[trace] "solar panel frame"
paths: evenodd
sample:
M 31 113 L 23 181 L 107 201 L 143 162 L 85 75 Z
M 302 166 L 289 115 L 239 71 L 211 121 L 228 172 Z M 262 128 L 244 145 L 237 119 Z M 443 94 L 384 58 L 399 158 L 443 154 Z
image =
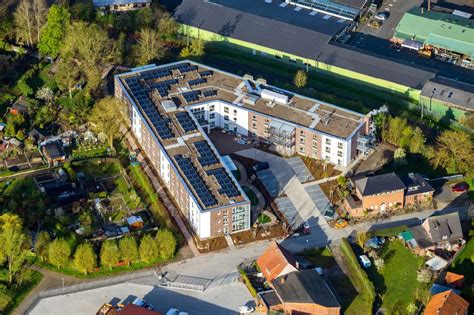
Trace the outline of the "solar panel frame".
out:
M 189 114 L 190 113 L 184 112 L 180 112 L 175 115 L 180 125 L 185 132 L 189 132 L 196 131 L 197 129 L 197 127 L 192 119 Z
M 219 160 L 217 158 L 215 154 L 211 149 L 207 141 L 203 140 L 202 141 L 198 141 L 193 143 L 194 146 L 198 152 L 199 155 L 198 160 L 200 164 L 204 167 L 219 164 Z
M 221 188 L 217 191 L 221 194 L 225 195 L 230 198 L 241 196 L 241 193 L 224 168 L 215 168 L 217 169 L 208 170 L 206 173 L 210 176 L 214 176 L 214 177 L 218 183 Z

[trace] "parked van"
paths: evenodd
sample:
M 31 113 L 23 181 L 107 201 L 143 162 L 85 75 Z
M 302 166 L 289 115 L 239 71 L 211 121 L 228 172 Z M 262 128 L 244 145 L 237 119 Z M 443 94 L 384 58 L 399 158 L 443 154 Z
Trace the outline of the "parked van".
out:
M 365 255 L 361 255 L 360 254 L 359 259 L 363 268 L 367 268 L 371 267 L 371 262 L 369 258 Z
M 268 162 L 259 162 L 255 164 L 254 164 L 252 168 L 253 171 L 255 172 L 268 169 L 269 167 L 269 166 Z

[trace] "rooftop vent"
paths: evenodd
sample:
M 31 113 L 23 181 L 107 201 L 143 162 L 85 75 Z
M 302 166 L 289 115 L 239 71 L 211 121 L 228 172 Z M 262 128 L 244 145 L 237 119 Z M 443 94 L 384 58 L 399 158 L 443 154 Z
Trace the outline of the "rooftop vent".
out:
M 243 99 L 243 103 L 249 105 L 255 106 L 255 105 L 259 98 L 259 96 L 251 94 L 248 95 L 248 96 Z
M 288 96 L 283 94 L 278 93 L 267 89 L 263 89 L 261 92 L 261 98 L 267 100 L 281 104 L 286 105 L 288 104 Z

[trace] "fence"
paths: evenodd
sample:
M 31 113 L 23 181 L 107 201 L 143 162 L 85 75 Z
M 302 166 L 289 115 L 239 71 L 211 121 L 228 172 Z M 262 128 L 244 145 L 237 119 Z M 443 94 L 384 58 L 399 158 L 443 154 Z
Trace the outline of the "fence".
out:
M 90 281 L 80 284 L 63 287 L 61 287 L 43 291 L 33 296 L 28 297 L 28 299 L 24 301 L 25 305 L 22 306 L 25 310 L 24 314 L 29 314 L 31 311 L 41 299 L 67 294 L 94 289 L 105 287 L 143 278 L 147 278 L 151 276 L 155 276 L 158 281 L 159 275 L 162 273 L 157 269 L 149 269 L 147 270 L 139 271 L 122 275 L 115 276 L 108 278 L 94 281 Z

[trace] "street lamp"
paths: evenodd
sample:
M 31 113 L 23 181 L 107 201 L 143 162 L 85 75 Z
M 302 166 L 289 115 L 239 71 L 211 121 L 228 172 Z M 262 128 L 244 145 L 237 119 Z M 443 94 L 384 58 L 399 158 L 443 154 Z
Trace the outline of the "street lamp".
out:
M 430 108 L 431 110 L 432 102 L 432 98 L 433 98 L 435 93 L 437 89 L 438 88 L 434 87 L 431 94 L 430 99 Z M 423 121 L 424 113 L 424 103 L 422 102 L 420 102 L 421 108 L 421 118 Z M 421 101 L 421 98 L 420 99 Z

